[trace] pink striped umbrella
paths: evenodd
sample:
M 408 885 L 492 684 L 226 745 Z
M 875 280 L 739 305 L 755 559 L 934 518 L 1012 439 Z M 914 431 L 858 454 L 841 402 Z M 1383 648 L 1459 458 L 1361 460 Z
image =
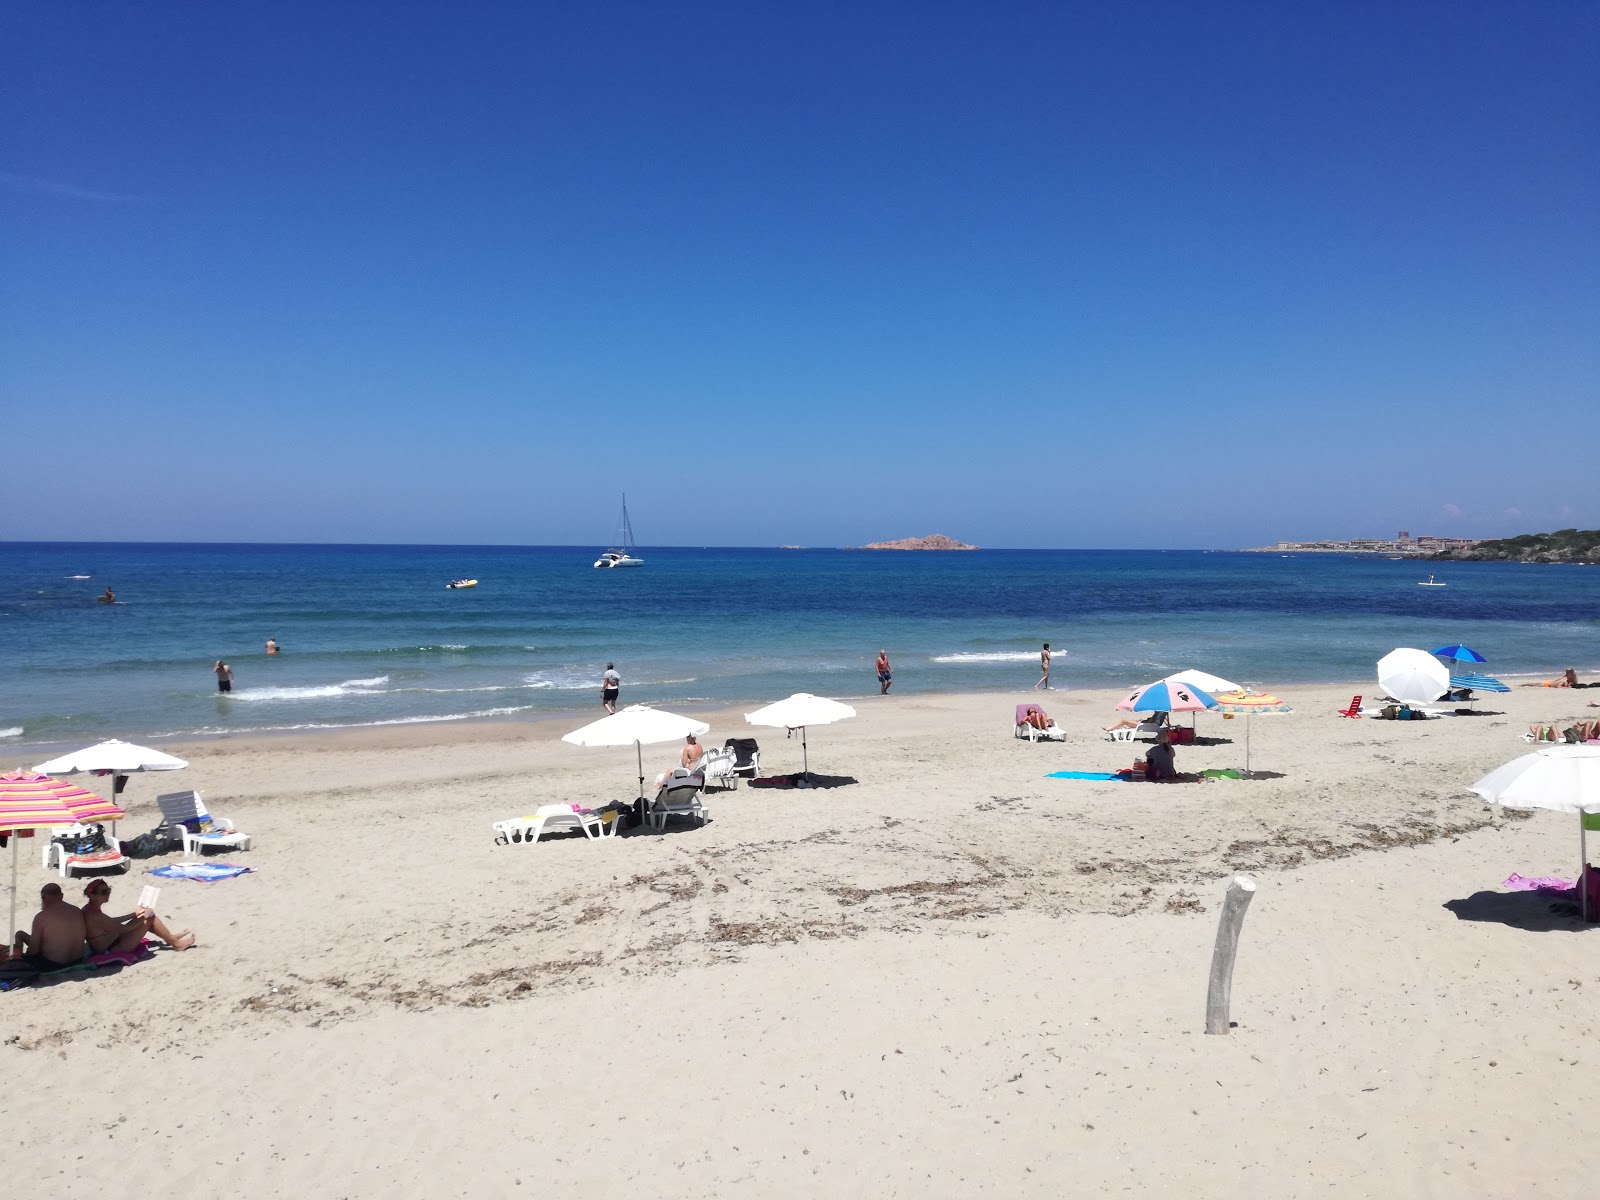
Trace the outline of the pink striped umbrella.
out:
M 60 825 L 72 825 L 89 821 L 118 819 L 125 815 L 121 808 L 97 794 L 72 784 L 32 772 L 16 772 L 0 775 L 0 831 L 12 832 L 12 874 L 10 915 L 7 931 L 7 938 L 15 928 L 17 862 L 18 849 L 16 831 Z

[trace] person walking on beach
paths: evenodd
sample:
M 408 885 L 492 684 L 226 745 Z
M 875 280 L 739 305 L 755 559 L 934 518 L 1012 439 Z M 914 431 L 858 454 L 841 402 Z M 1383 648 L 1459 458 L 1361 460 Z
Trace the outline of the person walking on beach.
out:
M 603 675 L 601 693 L 603 707 L 608 714 L 615 714 L 617 710 L 616 705 L 620 688 L 620 677 L 614 667 L 614 663 L 608 662 Z
M 1044 689 L 1049 690 L 1049 682 L 1052 654 L 1049 642 L 1044 642 L 1040 657 L 1042 673 L 1041 678 L 1034 686 L 1034 690 Z
M 216 675 L 219 693 L 231 693 L 233 674 L 230 666 L 221 660 L 217 660 L 213 670 Z
M 880 694 L 887 694 L 892 684 L 892 673 L 886 650 L 880 650 L 875 666 L 877 677 L 880 684 Z
M 265 644 L 266 654 L 270 656 L 279 654 L 279 646 L 275 639 L 269 638 Z

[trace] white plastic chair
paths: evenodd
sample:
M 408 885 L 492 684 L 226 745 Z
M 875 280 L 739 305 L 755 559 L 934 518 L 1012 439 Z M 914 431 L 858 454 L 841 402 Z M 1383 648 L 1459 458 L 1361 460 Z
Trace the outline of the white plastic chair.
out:
M 66 847 L 54 841 L 58 837 L 82 838 L 90 835 L 92 827 L 80 824 L 52 828 L 43 846 L 43 866 L 45 870 L 57 869 L 62 877 L 71 878 L 74 871 L 108 870 L 120 868 L 126 871 L 131 865 L 131 861 L 116 848 L 85 854 L 70 854 Z
M 620 814 L 610 814 L 613 818 L 608 822 L 600 813 L 574 811 L 570 805 L 543 805 L 533 815 L 493 822 L 497 843 L 532 845 L 545 833 L 576 829 L 582 831 L 591 840 L 616 836 L 620 821 Z
M 179 832 L 182 838 L 184 855 L 198 854 L 202 847 L 224 848 L 246 850 L 251 848 L 252 840 L 250 836 L 238 831 L 231 820 L 214 816 L 208 813 L 198 790 L 157 795 L 157 802 L 166 824 Z M 191 830 L 186 823 L 192 821 L 209 821 L 214 828 L 203 832 Z

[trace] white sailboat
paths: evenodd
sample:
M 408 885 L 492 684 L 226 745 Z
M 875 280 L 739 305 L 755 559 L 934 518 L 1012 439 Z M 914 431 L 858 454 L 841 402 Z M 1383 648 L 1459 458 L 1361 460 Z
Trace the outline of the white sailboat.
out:
M 639 567 L 644 565 L 644 559 L 634 556 L 635 544 L 624 493 L 622 499 L 621 536 L 621 548 L 608 549 L 592 564 L 596 568 L 608 568 Z

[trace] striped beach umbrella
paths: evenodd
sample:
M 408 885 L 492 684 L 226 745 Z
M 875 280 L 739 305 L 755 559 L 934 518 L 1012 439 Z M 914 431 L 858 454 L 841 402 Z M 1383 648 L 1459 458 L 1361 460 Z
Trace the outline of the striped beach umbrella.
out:
M 1459 689 L 1497 693 L 1510 693 L 1510 687 L 1497 679 L 1484 675 L 1474 673 L 1450 674 L 1450 685 L 1452 689 Z
M 38 828 L 47 826 L 120 819 L 126 814 L 115 803 L 76 785 L 33 772 L 14 772 L 0 775 L 0 831 Z
M 1194 712 L 1213 709 L 1217 702 L 1209 694 L 1197 687 L 1163 680 L 1135 689 L 1115 707 L 1120 711 L 1143 712 Z
M 7 929 L 8 937 L 15 927 L 18 839 L 15 831 L 101 820 L 114 820 L 123 816 L 123 810 L 96 794 L 75 785 L 33 772 L 15 772 L 0 775 L 0 831 L 12 832 L 12 870 L 10 915 Z
M 1248 692 L 1242 690 L 1217 697 L 1215 711 L 1226 716 L 1242 716 L 1246 718 L 1246 775 L 1250 775 L 1251 718 L 1258 716 L 1287 714 L 1293 711 L 1291 706 L 1271 694 Z

